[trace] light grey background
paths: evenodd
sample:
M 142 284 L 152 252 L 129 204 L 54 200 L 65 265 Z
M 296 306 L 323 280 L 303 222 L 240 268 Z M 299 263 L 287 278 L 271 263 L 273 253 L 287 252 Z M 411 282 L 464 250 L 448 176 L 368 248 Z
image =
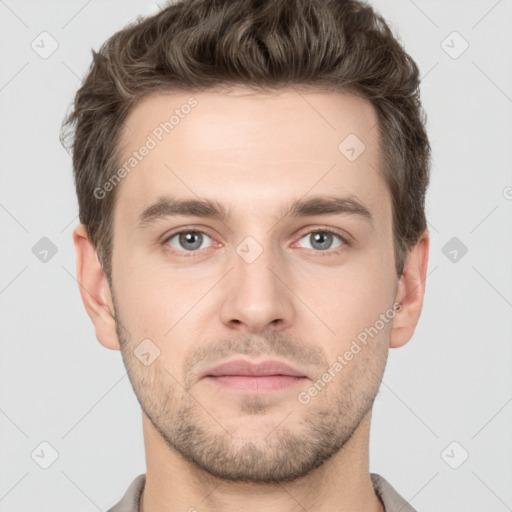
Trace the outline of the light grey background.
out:
M 372 4 L 383 13 L 421 69 L 423 103 L 428 115 L 428 130 L 433 149 L 432 179 L 427 200 L 431 248 L 423 314 L 412 341 L 402 348 L 392 350 L 374 411 L 370 452 L 371 471 L 382 474 L 419 511 L 501 512 L 512 509 L 512 172 L 512 0 L 372 0 Z M 57 139 L 61 122 L 90 62 L 91 50 L 138 15 L 156 13 L 157 5 L 151 1 L 0 1 L 1 74 L 0 275 L 0 511 L 104 511 L 118 501 L 136 475 L 145 471 L 140 409 L 132 391 L 119 353 L 101 347 L 78 294 L 72 237 L 78 214 L 70 158 Z M 44 264 L 31 250 L 44 237 L 50 238 L 58 252 Z M 446 244 L 455 236 L 469 251 L 454 262 Z M 39 52 L 51 50 L 51 40 L 39 34 L 46 30 L 59 45 L 53 54 L 44 59 L 30 47 L 38 43 Z M 59 455 L 47 470 L 38 465 L 51 462 L 51 450 L 45 440 Z M 459 465 L 466 451 L 470 457 L 456 470 L 449 466 Z M 456 58 L 466 40 L 469 48 Z

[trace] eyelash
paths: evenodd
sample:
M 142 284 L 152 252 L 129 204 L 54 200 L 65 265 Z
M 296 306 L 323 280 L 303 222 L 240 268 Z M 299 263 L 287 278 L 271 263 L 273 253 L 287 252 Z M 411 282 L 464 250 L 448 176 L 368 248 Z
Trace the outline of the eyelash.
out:
M 350 245 L 346 238 L 333 229 L 327 228 L 319 228 L 303 233 L 299 238 L 299 240 L 308 235 L 315 233 L 328 233 L 339 237 L 343 243 L 342 245 L 334 250 L 326 250 L 324 251 L 312 249 L 307 249 L 313 251 L 323 257 L 334 256 L 338 255 L 344 252 Z M 195 233 L 204 234 L 213 239 L 207 232 L 193 228 L 185 229 L 172 233 L 163 240 L 162 245 L 167 248 L 170 240 L 177 235 L 184 233 Z M 205 249 L 202 249 L 193 251 L 177 250 L 173 248 L 170 248 L 171 252 L 177 253 L 176 251 L 184 257 L 196 257 L 202 253 Z

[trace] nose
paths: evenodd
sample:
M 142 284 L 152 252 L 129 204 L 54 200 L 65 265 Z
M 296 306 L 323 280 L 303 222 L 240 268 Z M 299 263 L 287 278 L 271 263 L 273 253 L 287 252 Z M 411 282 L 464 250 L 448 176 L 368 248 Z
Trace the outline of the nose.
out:
M 228 275 L 228 281 L 224 290 L 224 298 L 220 307 L 221 321 L 231 329 L 253 333 L 260 333 L 270 329 L 283 329 L 289 326 L 293 321 L 294 310 L 293 303 L 293 294 L 287 284 L 284 263 L 267 248 L 253 260 L 244 257 L 243 252 L 235 253 L 233 259 L 234 268 Z

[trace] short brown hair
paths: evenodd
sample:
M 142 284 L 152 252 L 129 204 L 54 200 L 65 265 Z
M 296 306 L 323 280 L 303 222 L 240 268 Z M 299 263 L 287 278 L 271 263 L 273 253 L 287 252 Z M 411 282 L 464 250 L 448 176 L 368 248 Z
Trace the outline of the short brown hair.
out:
M 63 122 L 61 141 L 72 148 L 74 175 L 79 207 L 80 222 L 85 225 L 107 278 L 111 284 L 112 228 L 116 189 L 100 200 L 93 191 L 113 176 L 119 164 L 119 144 L 124 122 L 137 103 L 151 93 L 174 90 L 197 91 L 240 85 L 263 90 L 290 87 L 353 93 L 370 101 L 376 110 L 383 168 L 379 169 L 391 193 L 393 213 L 393 240 L 397 276 L 402 274 L 406 255 L 426 228 L 425 197 L 429 181 L 430 147 L 425 128 L 425 114 L 420 103 L 418 66 L 405 51 L 382 17 L 364 2 L 355 0 L 178 0 L 149 18 L 139 18 L 109 38 L 94 55 L 90 68 L 81 88 L 77 91 L 71 111 Z M 72 144 L 65 142 L 74 128 Z

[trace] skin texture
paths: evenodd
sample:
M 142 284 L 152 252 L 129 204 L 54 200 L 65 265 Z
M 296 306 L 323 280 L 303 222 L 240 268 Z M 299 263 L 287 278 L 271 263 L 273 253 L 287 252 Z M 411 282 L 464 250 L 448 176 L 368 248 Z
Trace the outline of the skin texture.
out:
M 394 271 L 391 196 L 377 169 L 381 168 L 376 114 L 370 102 L 349 94 L 317 92 L 299 93 L 294 88 L 259 94 L 240 87 L 229 92 L 153 94 L 137 105 L 128 118 L 121 143 L 127 159 L 168 116 L 193 96 L 198 103 L 119 184 L 114 216 L 113 290 L 109 286 L 82 224 L 73 231 L 81 295 L 100 342 L 108 348 L 120 351 L 142 410 L 147 468 L 141 511 L 150 512 L 168 510 L 277 511 L 382 511 L 382 505 L 373 491 L 369 475 L 368 453 L 371 410 L 385 367 L 389 348 L 402 346 L 411 338 L 421 313 L 428 259 L 429 240 L 427 231 L 408 254 L 404 273 L 399 280 Z M 210 367 L 239 356 L 257 362 L 271 358 L 290 363 L 308 377 L 295 385 L 272 393 L 244 395 L 219 386 L 201 377 Z M 224 220 L 186 215 L 162 218 L 144 227 L 138 227 L 139 213 L 163 197 L 218 200 L 232 215 Z M 372 224 L 357 214 L 337 214 L 283 217 L 282 212 L 294 200 L 320 195 L 357 198 L 373 215 Z M 397 302 L 403 306 L 343 367 L 306 405 L 297 399 L 347 351 L 359 335 Z M 351 133 L 365 143 L 365 150 L 352 162 L 337 147 Z M 149 365 L 143 364 L 133 353 L 145 338 L 151 340 L 149 352 L 160 355 Z M 194 243 L 172 236 L 181 230 L 204 232 L 200 249 L 186 250 Z M 249 235 L 251 255 L 261 252 L 250 264 L 236 250 Z M 320 246 L 312 236 L 325 227 L 337 232 Z

